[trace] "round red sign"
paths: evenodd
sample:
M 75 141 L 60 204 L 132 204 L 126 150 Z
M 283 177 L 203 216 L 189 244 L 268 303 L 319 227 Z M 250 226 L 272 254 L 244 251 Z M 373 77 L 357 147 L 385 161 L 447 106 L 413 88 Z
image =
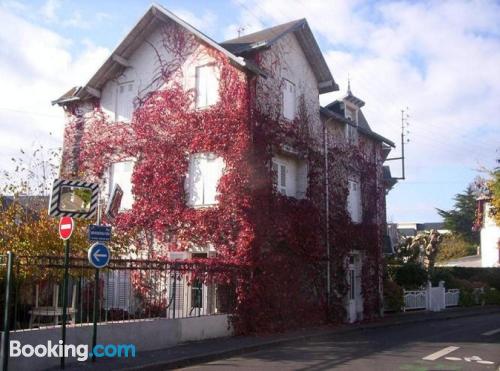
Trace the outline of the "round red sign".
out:
M 74 222 L 72 218 L 70 217 L 63 217 L 60 219 L 59 228 L 59 234 L 61 239 L 66 240 L 70 238 L 74 228 Z

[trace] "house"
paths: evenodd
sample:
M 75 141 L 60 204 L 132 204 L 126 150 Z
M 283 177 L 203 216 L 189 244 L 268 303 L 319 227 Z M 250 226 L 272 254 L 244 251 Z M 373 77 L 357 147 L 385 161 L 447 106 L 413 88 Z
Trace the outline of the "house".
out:
M 216 42 L 161 6 L 152 5 L 85 86 L 73 88 L 53 102 L 64 108 L 67 118 L 61 176 L 69 178 L 84 177 L 102 184 L 107 193 L 118 183 L 124 191 L 121 214 L 117 219 L 115 228 L 139 230 L 135 246 L 146 255 L 165 256 L 172 260 L 206 258 L 239 264 L 248 277 L 238 281 L 238 305 L 233 316 L 235 329 L 241 333 L 278 330 L 333 320 L 359 320 L 379 315 L 381 310 L 382 252 L 386 235 L 385 193 L 396 183 L 383 164 L 394 143 L 371 130 L 361 109 L 365 104 L 348 89 L 344 98 L 321 108 L 319 96 L 339 89 L 306 20 L 301 19 L 220 43 Z M 200 281 L 190 284 L 186 281 L 176 289 L 180 305 L 211 312 L 213 287 Z
M 403 222 L 399 223 L 391 223 L 397 230 L 401 236 L 406 237 L 412 237 L 416 236 L 418 232 L 429 232 L 432 230 L 436 230 L 441 234 L 445 234 L 450 233 L 450 230 L 446 229 L 443 222 L 426 222 L 422 223 L 414 222 Z
M 497 225 L 491 213 L 491 199 L 486 196 L 480 196 L 477 202 L 477 215 L 478 221 L 477 225 L 480 229 L 480 257 L 481 267 L 500 267 L 500 226 Z

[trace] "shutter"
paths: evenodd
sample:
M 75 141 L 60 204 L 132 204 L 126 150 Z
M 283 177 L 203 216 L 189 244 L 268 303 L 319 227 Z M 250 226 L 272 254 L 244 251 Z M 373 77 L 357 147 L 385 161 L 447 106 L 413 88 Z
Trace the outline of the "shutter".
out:
M 130 122 L 133 114 L 133 102 L 135 97 L 134 86 L 134 81 L 118 85 L 117 101 L 116 114 L 116 120 L 121 121 Z
M 128 272 L 124 271 L 116 271 L 118 277 L 117 281 L 119 282 L 115 285 L 117 293 L 116 294 L 117 299 L 116 306 L 117 307 L 124 310 L 129 310 L 130 285 L 130 281 Z
M 295 117 L 295 85 L 288 80 L 284 80 L 283 93 L 283 116 L 287 119 L 292 121 Z
M 199 108 L 207 106 L 207 86 L 208 82 L 207 75 L 207 66 L 196 67 L 196 107 Z
M 219 82 L 217 78 L 215 66 L 211 65 L 205 68 L 207 72 L 206 74 L 207 76 L 207 106 L 210 106 L 216 104 L 218 99 L 218 88 Z
M 115 303 L 115 281 L 114 272 L 112 271 L 107 271 L 105 274 L 106 289 L 105 290 L 106 296 L 105 301 L 105 305 L 106 309 L 110 309 L 114 307 Z
M 201 155 L 191 155 L 189 162 L 189 168 L 188 175 L 186 181 L 186 189 L 188 198 L 187 203 L 191 206 L 195 206 L 203 204 L 203 175 L 202 170 L 204 159 Z
M 280 192 L 284 194 L 285 195 L 287 195 L 287 183 L 286 178 L 287 172 L 287 168 L 286 166 L 281 164 L 280 166 L 279 183 Z
M 204 164 L 203 173 L 203 204 L 208 205 L 217 203 L 216 196 L 218 195 L 217 188 L 220 179 L 223 174 L 224 168 L 224 160 L 220 157 L 216 157 L 208 155 L 205 160 Z

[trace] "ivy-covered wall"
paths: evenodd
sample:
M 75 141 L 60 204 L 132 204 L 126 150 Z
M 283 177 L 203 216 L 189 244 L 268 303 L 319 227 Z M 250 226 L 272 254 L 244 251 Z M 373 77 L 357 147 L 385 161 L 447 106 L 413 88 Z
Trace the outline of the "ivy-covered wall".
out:
M 297 42 L 289 41 L 248 57 L 270 75 L 264 79 L 233 66 L 223 54 L 202 44 L 191 34 L 172 23 L 159 30 L 161 37 L 149 45 L 157 57 L 151 81 L 137 95 L 132 123 L 116 122 L 99 100 L 67 104 L 65 108 L 69 118 L 65 133 L 62 175 L 101 181 L 111 163 L 128 158 L 136 158 L 132 180 L 134 199 L 133 209 L 122 213 L 114 223 L 116 232 L 126 231 L 137 236 L 134 245 L 137 253 L 164 259 L 169 251 L 184 250 L 192 246 L 213 246 L 218 253 L 212 264 L 237 264 L 245 274 L 237 282 L 237 302 L 232 321 L 238 333 L 268 332 L 344 319 L 347 289 L 346 264 L 351 251 L 359 250 L 363 256 L 362 287 L 365 318 L 377 317 L 380 306 L 381 247 L 385 226 L 385 205 L 382 181 L 381 144 L 361 136 L 359 145 L 349 145 L 343 138 L 343 124 L 339 122 L 321 123 L 317 87 L 308 64 L 301 62 Z M 191 208 L 187 206 L 184 184 L 189 154 L 210 152 L 223 157 L 226 165 L 218 186 L 218 205 L 208 208 Z M 279 194 L 275 188 L 271 163 L 273 156 L 292 147 L 294 156 L 308 163 L 307 197 L 299 200 Z M 194 110 L 194 90 L 185 82 L 193 76 L 186 76 L 187 65 L 201 59 L 215 60 L 220 78 L 218 104 L 203 110 Z M 280 113 L 282 76 L 287 73 L 304 76 L 298 85 L 298 106 L 296 118 L 291 122 L 283 120 Z M 360 177 L 362 188 L 363 221 L 359 224 L 352 223 L 346 209 L 348 176 L 353 173 Z M 331 298 L 326 297 L 326 235 L 331 245 Z M 323 124 L 327 126 L 328 168 L 328 201 L 326 197 L 324 138 Z M 291 47 L 299 60 L 286 62 Z M 329 217 L 325 214 L 328 202 Z M 296 71 L 298 65 L 305 70 Z

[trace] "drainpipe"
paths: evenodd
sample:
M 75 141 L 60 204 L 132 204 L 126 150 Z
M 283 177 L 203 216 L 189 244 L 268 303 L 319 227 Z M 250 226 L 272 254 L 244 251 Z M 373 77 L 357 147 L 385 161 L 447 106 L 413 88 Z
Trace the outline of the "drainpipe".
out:
M 324 170 L 325 178 L 325 234 L 326 244 L 327 266 L 327 304 L 328 312 L 330 307 L 331 293 L 331 269 L 330 252 L 329 229 L 329 211 L 329 183 L 328 160 L 328 146 L 327 125 L 331 118 L 328 118 L 324 123 L 323 133 L 324 155 L 324 160 L 325 166 Z

